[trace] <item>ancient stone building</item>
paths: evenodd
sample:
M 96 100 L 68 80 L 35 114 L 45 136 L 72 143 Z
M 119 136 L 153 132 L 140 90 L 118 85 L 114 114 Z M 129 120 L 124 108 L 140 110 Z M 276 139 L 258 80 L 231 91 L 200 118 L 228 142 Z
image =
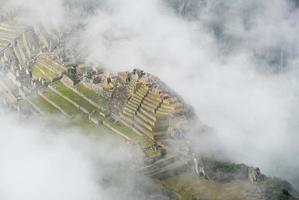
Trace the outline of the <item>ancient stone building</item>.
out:
M 127 76 L 128 76 L 126 86 L 128 97 L 126 101 L 122 106 L 121 112 L 118 113 L 122 122 L 133 129 L 137 133 L 152 138 L 158 137 L 158 136 L 167 132 L 171 122 L 171 118 L 176 118 L 176 121 L 180 121 L 180 117 L 185 110 L 185 105 L 174 93 L 170 93 L 170 90 L 166 89 L 160 81 L 156 78 L 150 74 L 145 73 L 139 70 L 134 70 L 132 73 L 128 73 Z M 181 120 L 185 120 L 182 116 Z M 120 78 L 124 79 L 123 77 Z

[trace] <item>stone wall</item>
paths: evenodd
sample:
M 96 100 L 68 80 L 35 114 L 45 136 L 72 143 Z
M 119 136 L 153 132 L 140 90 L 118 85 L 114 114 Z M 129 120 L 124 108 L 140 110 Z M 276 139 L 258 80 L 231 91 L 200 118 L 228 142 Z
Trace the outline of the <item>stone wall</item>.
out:
M 103 96 L 108 99 L 110 99 L 112 94 L 112 91 L 107 91 L 102 88 L 99 87 L 94 84 L 85 82 L 82 82 L 84 86 L 94 91 L 102 96 Z

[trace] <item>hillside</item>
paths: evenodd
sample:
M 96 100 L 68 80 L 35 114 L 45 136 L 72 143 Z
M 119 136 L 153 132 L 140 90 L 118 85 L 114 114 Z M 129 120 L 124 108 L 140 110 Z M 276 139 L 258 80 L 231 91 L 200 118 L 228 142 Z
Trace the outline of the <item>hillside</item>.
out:
M 80 126 L 95 130 L 105 130 L 105 137 L 117 137 L 138 147 L 144 152 L 144 165 L 140 172 L 151 178 L 160 190 L 171 199 L 272 199 L 294 199 L 298 194 L 288 182 L 279 179 L 268 177 L 261 172 L 259 168 L 229 162 L 219 161 L 209 158 L 203 157 L 193 150 L 188 141 L 184 136 L 197 118 L 191 106 L 186 104 L 182 98 L 174 92 L 157 77 L 140 69 L 136 69 L 114 73 L 99 67 L 70 62 L 67 57 L 62 44 L 63 39 L 47 31 L 41 27 L 37 28 L 23 26 L 14 21 L 2 21 L 0 25 L 0 67 L 1 73 L 0 90 L 2 99 L 4 104 L 25 115 L 55 116 L 59 115 Z

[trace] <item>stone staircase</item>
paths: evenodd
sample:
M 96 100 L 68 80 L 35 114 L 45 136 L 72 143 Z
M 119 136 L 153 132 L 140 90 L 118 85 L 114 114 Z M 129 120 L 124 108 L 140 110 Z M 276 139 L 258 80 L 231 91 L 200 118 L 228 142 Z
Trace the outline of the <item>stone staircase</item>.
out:
M 134 92 L 125 105 L 122 112 L 121 117 L 124 123 L 134 130 L 136 132 L 141 135 L 145 135 L 151 138 L 155 137 L 154 136 L 154 132 L 160 130 L 157 130 L 156 125 L 159 120 L 164 117 L 167 117 L 168 113 L 157 113 L 163 102 L 161 98 L 158 93 L 154 91 L 149 89 L 145 84 L 141 84 L 139 88 Z M 132 80 L 129 85 L 129 91 L 132 91 L 134 86 L 133 85 L 137 83 Z
M 137 81 L 138 81 L 138 78 L 137 78 L 133 76 L 128 86 L 128 91 L 130 95 L 131 93 L 131 95 L 135 93 Z
M 144 124 L 141 119 L 137 117 L 137 114 L 139 110 L 143 100 L 147 94 L 148 93 L 148 89 L 145 87 L 141 87 L 131 96 L 126 104 L 123 109 L 123 113 L 121 114 L 121 118 L 125 123 L 127 125 L 133 129 L 136 132 L 142 135 L 143 134 L 150 134 L 151 128 L 150 126 L 146 126 L 146 124 Z M 129 90 L 133 89 L 132 88 L 131 89 L 129 84 Z

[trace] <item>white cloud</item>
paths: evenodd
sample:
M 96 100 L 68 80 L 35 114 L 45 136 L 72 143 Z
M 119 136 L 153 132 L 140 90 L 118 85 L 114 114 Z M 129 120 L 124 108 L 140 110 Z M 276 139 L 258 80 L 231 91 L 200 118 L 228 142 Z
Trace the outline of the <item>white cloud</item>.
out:
M 119 70 L 131 67 L 140 67 L 158 76 L 183 96 L 195 109 L 197 114 L 203 122 L 213 128 L 217 138 L 221 141 L 221 148 L 226 151 L 231 159 L 261 167 L 263 171 L 270 174 L 288 178 L 298 176 L 299 163 L 295 159 L 299 151 L 297 143 L 298 137 L 296 122 L 299 115 L 298 110 L 298 71 L 296 67 L 298 63 L 298 41 L 297 37 L 298 27 L 291 25 L 296 13 L 292 11 L 286 1 L 253 1 L 249 2 L 237 1 L 216 1 L 208 1 L 208 6 L 200 9 L 197 19 L 188 20 L 179 16 L 159 1 L 138 1 L 138 3 L 127 1 L 112 1 L 111 9 L 99 10 L 97 15 L 91 17 L 86 28 L 81 36 L 81 41 L 90 61 L 99 62 L 110 69 Z
M 41 199 L 48 200 L 52 199 L 71 200 L 119 199 L 123 198 L 130 199 L 151 199 L 151 194 L 147 194 L 146 190 L 152 187 L 150 181 L 145 178 L 137 172 L 139 164 L 134 162 L 142 159 L 135 149 L 118 141 L 112 141 L 107 139 L 101 140 L 94 137 L 84 135 L 75 129 L 69 129 L 59 128 L 58 122 L 49 121 L 46 123 L 35 118 L 24 120 L 17 119 L 18 117 L 8 113 L 0 112 L 0 125 L 1 129 L 0 136 L 0 198 L 7 200 L 37 200 Z

